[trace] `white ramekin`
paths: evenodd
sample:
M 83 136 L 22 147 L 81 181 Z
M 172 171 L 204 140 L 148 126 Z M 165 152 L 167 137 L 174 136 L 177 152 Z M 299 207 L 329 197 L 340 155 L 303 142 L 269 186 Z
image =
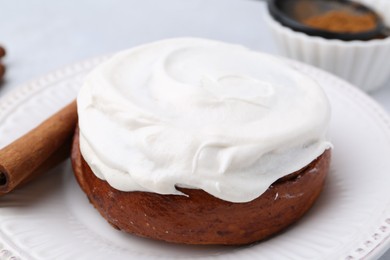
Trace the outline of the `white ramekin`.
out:
M 271 16 L 266 9 L 264 17 L 283 55 L 295 59 L 308 63 L 328 71 L 341 77 L 352 83 L 367 92 L 373 91 L 383 86 L 390 75 L 390 37 L 378 40 L 362 41 L 353 41 L 329 40 L 319 37 L 309 36 L 303 33 L 294 31 L 287 27 L 282 25 Z M 356 0 L 371 7 L 379 13 L 383 18 L 388 26 L 390 25 L 390 0 Z

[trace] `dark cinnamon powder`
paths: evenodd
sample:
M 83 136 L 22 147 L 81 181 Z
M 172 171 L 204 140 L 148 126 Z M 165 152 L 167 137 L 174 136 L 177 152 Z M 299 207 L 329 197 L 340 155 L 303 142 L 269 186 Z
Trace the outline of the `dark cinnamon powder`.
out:
M 357 33 L 371 30 L 375 28 L 377 24 L 376 17 L 371 14 L 364 14 L 360 15 L 345 11 L 330 11 L 324 14 L 308 18 L 302 21 L 304 24 L 314 28 L 340 33 Z

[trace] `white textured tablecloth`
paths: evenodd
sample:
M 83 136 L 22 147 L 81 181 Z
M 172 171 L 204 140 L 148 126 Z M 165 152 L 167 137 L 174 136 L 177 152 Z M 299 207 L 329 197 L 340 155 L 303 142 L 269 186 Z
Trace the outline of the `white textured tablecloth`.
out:
M 277 50 L 269 32 L 262 20 L 261 14 L 266 5 L 262 2 L 251 0 L 113 0 L 74 0 L 64 1 L 42 0 L 14 0 L 10 1 L 0 0 L 0 43 L 6 47 L 8 54 L 4 61 L 7 66 L 7 73 L 4 84 L 0 87 L 0 98 L 25 82 L 73 62 L 103 54 L 111 53 L 143 43 L 165 38 L 183 36 L 204 37 L 242 44 L 257 50 L 276 54 Z M 387 85 L 371 95 L 390 112 L 390 80 Z M 384 260 L 390 260 L 390 250 L 379 259 Z

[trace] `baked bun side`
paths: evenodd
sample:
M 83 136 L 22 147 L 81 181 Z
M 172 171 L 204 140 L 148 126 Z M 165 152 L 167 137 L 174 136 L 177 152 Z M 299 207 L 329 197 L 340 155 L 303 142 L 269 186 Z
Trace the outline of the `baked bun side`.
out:
M 193 244 L 209 244 L 238 245 L 250 243 L 264 239 L 282 230 L 299 219 L 313 204 L 322 190 L 329 167 L 331 153 L 329 149 L 303 169 L 280 179 L 272 185 L 268 190 L 255 200 L 245 203 L 233 203 L 216 198 L 201 190 L 182 188 L 177 188 L 189 196 L 169 195 L 164 195 L 146 192 L 125 192 L 114 189 L 106 182 L 96 177 L 80 153 L 78 127 L 75 133 L 71 157 L 74 172 L 78 182 L 92 204 L 111 225 L 120 230 L 140 236 L 176 243 Z

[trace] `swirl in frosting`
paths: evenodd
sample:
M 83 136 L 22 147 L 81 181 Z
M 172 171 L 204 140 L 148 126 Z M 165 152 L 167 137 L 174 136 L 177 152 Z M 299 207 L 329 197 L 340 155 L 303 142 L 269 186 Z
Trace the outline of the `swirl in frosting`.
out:
M 331 146 L 325 137 L 330 115 L 329 103 L 322 89 L 315 81 L 274 57 L 247 49 L 241 46 L 203 39 L 181 38 L 166 40 L 144 45 L 122 52 L 100 65 L 88 75 L 78 97 L 78 107 L 80 134 L 80 146 L 83 157 L 97 177 L 108 182 L 113 188 L 123 191 L 144 191 L 162 194 L 182 194 L 176 186 L 201 189 L 218 198 L 233 202 L 248 202 L 260 196 L 276 180 L 309 164 Z

